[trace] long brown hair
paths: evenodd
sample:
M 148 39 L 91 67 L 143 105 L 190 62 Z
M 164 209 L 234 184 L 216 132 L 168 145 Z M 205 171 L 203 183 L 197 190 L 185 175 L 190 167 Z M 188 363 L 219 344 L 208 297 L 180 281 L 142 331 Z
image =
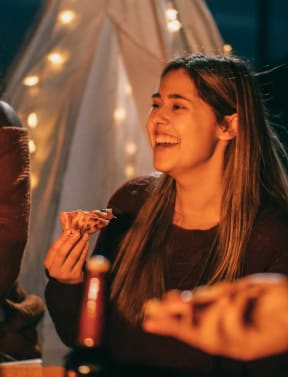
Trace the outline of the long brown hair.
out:
M 238 114 L 238 128 L 237 137 L 231 141 L 226 150 L 224 173 L 224 189 L 220 219 L 212 260 L 207 261 L 212 267 L 210 275 L 205 283 L 209 284 L 222 279 L 236 279 L 241 273 L 241 263 L 244 251 L 260 206 L 267 201 L 288 207 L 288 185 L 287 176 L 279 157 L 279 153 L 285 154 L 284 149 L 269 124 L 263 102 L 253 73 L 244 61 L 234 56 L 221 56 L 189 55 L 170 62 L 163 71 L 161 78 L 172 70 L 185 69 L 196 86 L 198 94 L 214 111 L 218 122 L 223 122 L 225 115 Z M 151 194 L 141 209 L 135 221 L 123 240 L 113 267 L 114 275 L 111 293 L 112 300 L 116 300 L 119 309 L 126 318 L 135 323 L 141 318 L 141 310 L 145 299 L 161 295 L 165 290 L 165 253 L 167 249 L 167 241 L 172 223 L 176 192 L 174 179 L 163 173 L 151 189 Z

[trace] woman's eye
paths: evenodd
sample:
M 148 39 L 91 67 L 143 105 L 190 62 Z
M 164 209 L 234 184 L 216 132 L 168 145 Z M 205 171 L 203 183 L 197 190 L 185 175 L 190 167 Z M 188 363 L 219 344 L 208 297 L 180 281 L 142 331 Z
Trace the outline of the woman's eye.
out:
M 173 104 L 173 109 L 175 110 L 182 109 L 185 107 L 183 105 L 179 104 Z
M 158 108 L 159 106 L 159 104 L 157 103 L 152 103 L 151 107 L 154 108 Z

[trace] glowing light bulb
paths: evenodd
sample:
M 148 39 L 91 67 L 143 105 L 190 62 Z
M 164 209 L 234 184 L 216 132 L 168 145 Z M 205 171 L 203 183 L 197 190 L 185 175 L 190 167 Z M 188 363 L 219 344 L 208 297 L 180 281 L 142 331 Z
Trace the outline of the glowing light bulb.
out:
M 57 17 L 58 22 L 65 25 L 70 24 L 74 21 L 76 17 L 76 13 L 72 10 L 71 10 L 67 9 L 69 10 L 64 10 L 59 13 Z
M 125 109 L 121 107 L 117 107 L 114 111 L 113 115 L 114 121 L 118 123 L 122 121 L 126 118 L 126 111 Z
M 58 51 L 56 51 L 48 54 L 47 58 L 50 63 L 55 66 L 62 66 L 66 61 L 68 57 L 67 53 L 62 52 Z
M 166 10 L 166 17 L 168 21 L 174 20 L 178 18 L 177 17 L 178 12 L 175 8 L 171 7 L 168 7 Z
M 29 150 L 30 154 L 31 154 L 35 153 L 36 149 L 36 145 L 34 141 L 31 139 L 29 141 Z
M 31 188 L 33 189 L 37 188 L 38 184 L 39 184 L 39 180 L 38 176 L 33 173 L 31 175 Z
M 28 113 L 27 119 L 27 123 L 30 128 L 36 128 L 38 125 L 38 118 L 37 113 L 33 112 L 29 114 Z
M 125 91 L 128 96 L 131 96 L 132 94 L 132 88 L 130 84 L 128 82 L 125 87 Z
M 87 365 L 81 365 L 78 367 L 78 371 L 82 374 L 84 375 L 87 374 L 87 375 L 91 373 L 91 368 Z
M 135 166 L 132 164 L 130 163 L 126 165 L 124 171 L 126 177 L 129 178 L 133 177 L 135 174 Z
M 181 29 L 182 25 L 177 19 L 169 21 L 168 20 L 167 27 L 170 32 L 177 32 Z
M 125 150 L 128 155 L 134 155 L 137 151 L 137 146 L 135 142 L 131 141 L 129 142 L 127 142 L 125 146 Z
M 170 32 L 175 32 L 179 31 L 182 26 L 181 22 L 177 19 L 177 16 L 178 12 L 175 8 L 170 5 L 166 10 L 166 13 L 167 27 Z
M 24 78 L 22 82 L 25 86 L 29 86 L 29 87 L 37 85 L 39 82 L 39 76 L 35 75 L 31 75 L 24 77 Z
M 232 47 L 230 44 L 224 44 L 223 47 L 223 51 L 228 54 L 231 53 L 233 48 Z

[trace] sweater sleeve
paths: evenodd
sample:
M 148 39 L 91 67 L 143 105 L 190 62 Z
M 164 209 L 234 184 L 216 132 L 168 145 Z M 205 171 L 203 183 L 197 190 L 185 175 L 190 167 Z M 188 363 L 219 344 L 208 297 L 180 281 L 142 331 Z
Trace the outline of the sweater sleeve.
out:
M 50 279 L 45 290 L 45 297 L 48 310 L 55 327 L 56 331 L 63 343 L 69 347 L 72 347 L 76 345 L 78 325 L 78 320 L 80 312 L 81 301 L 83 288 L 83 284 L 63 284 L 58 282 L 54 279 Z
M 288 275 L 288 215 L 286 211 L 279 211 L 271 227 L 274 234 L 273 238 L 271 237 L 272 241 L 270 246 L 272 251 L 271 262 L 267 268 L 267 272 L 274 272 L 283 274 Z

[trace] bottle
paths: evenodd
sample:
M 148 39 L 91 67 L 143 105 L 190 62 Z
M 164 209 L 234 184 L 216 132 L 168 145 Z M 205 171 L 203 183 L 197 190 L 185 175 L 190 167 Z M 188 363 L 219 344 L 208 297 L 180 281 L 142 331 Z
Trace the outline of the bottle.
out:
M 65 372 L 65 377 L 78 377 L 82 376 L 89 377 L 110 377 L 108 358 L 102 343 L 103 337 L 105 317 L 106 290 L 105 287 L 107 274 L 110 268 L 110 263 L 104 256 L 98 255 L 90 258 L 87 262 L 87 268 L 79 320 L 77 346 L 66 357 L 64 366 Z

